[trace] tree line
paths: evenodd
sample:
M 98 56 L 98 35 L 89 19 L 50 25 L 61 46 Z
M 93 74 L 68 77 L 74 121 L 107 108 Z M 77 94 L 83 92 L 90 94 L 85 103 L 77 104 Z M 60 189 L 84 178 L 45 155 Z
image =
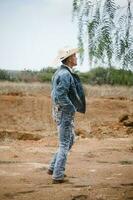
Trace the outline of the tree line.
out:
M 87 72 L 74 71 L 79 75 L 79 76 L 82 82 L 86 84 L 97 85 L 102 85 L 106 84 L 113 85 L 120 85 L 133 86 L 133 72 L 130 70 L 120 69 L 112 68 L 114 67 L 108 68 L 100 67 L 96 67 Z M 38 71 L 34 71 L 28 70 L 12 72 L 13 71 L 8 71 L 0 69 L 0 81 L 4 81 L 21 82 L 51 82 L 52 77 L 56 70 L 56 69 L 49 67 L 48 67 Z

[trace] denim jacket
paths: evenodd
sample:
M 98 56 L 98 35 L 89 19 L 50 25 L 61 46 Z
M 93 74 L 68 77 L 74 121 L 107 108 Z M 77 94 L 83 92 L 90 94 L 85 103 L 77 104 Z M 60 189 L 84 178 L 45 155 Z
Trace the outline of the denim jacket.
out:
M 67 66 L 63 65 L 60 66 L 60 67 L 55 73 L 52 78 L 52 90 L 51 94 L 52 100 L 54 105 L 58 106 L 59 108 L 60 109 L 66 112 L 71 112 L 73 113 L 77 111 L 78 112 L 85 113 L 86 107 L 85 96 L 83 88 L 80 80 L 77 74 L 71 73 L 71 72 Z

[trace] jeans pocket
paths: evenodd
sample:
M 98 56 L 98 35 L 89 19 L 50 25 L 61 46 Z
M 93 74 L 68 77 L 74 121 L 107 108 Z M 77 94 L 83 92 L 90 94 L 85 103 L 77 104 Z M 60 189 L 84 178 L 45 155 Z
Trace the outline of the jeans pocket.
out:
M 59 125 L 61 124 L 62 116 L 62 111 L 61 110 L 55 113 L 55 120 L 58 126 Z

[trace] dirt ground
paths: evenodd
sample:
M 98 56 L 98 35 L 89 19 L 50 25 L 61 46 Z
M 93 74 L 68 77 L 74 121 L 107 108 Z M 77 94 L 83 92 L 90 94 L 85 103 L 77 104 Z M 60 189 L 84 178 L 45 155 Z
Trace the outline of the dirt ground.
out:
M 68 178 L 70 182 L 56 185 L 52 184 L 52 177 L 46 173 L 49 161 L 56 150 L 58 145 L 56 126 L 51 117 L 51 103 L 49 95 L 30 95 L 26 96 L 15 94 L 9 94 L 7 95 L 0 95 L 0 200 L 33 200 L 31 199 L 40 200 L 133 200 L 133 128 L 132 123 L 133 103 L 133 99 L 117 98 L 109 98 L 105 97 L 97 98 L 87 98 L 87 111 L 85 115 L 80 114 L 76 114 L 75 124 L 76 138 L 76 142 L 71 151 L 68 157 L 66 168 L 67 180 Z

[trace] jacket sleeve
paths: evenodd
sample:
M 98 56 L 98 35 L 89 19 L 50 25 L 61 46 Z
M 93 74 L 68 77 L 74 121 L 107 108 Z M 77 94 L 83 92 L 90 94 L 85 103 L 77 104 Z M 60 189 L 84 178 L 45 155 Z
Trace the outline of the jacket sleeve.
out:
M 74 106 L 69 98 L 69 96 L 68 95 L 71 82 L 71 76 L 67 73 L 65 73 L 61 75 L 58 78 L 57 88 L 56 93 L 57 91 L 57 97 L 59 105 L 61 106 L 64 111 L 76 112 L 76 110 Z

